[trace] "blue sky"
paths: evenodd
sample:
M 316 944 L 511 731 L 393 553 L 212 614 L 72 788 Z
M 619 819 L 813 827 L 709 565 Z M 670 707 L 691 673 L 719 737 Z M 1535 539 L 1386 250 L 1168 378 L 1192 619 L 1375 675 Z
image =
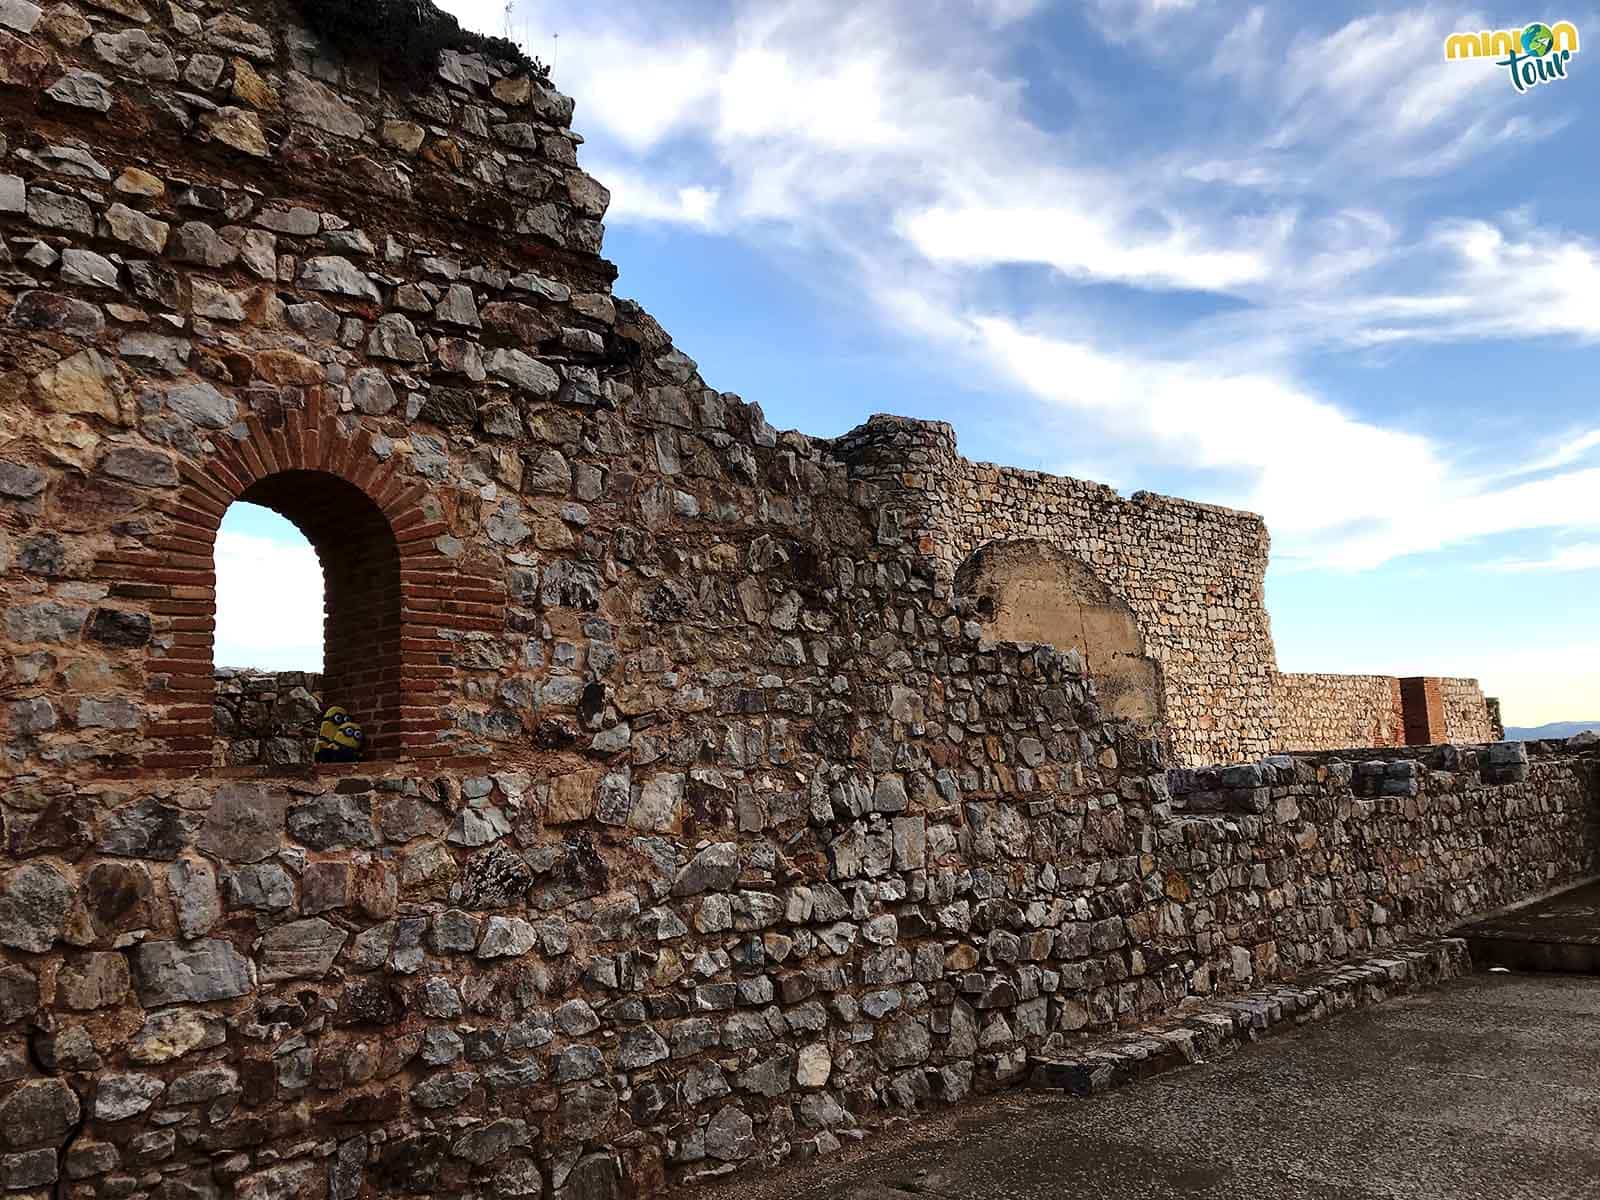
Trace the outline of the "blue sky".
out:
M 621 269 L 617 292 L 643 302 L 715 385 L 760 402 L 775 425 L 834 436 L 879 410 L 952 421 L 966 455 L 1262 511 L 1274 535 L 1267 595 L 1283 669 L 1477 675 L 1514 724 L 1600 717 L 1600 417 L 1591 398 L 1600 369 L 1600 235 L 1590 113 L 1600 111 L 1600 12 L 1332 4 L 1231 5 L 1209 0 L 995 0 L 585 5 L 521 0 L 513 31 L 548 62 L 560 34 L 554 81 L 576 99 L 581 163 L 614 192 L 605 252 Z M 1520 93 L 1491 61 L 1444 61 L 1444 35 L 1560 19 L 1598 40 L 1572 57 L 1568 78 Z M 492 0 L 442 0 L 468 24 L 500 32 L 504 6 Z M 219 660 L 269 652 L 219 635 Z

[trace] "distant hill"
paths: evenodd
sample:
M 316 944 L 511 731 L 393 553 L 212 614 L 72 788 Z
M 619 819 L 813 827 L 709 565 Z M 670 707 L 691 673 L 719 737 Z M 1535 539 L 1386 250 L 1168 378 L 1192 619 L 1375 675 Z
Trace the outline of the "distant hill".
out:
M 1600 731 L 1600 720 L 1578 721 L 1554 722 L 1535 727 L 1506 727 L 1505 735 L 1508 740 L 1564 739 L 1586 730 Z

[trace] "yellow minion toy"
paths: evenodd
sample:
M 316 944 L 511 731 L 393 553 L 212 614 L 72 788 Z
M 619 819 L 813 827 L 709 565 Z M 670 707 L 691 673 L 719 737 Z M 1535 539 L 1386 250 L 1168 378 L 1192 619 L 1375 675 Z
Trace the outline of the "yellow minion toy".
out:
M 358 761 L 364 741 L 364 735 L 360 726 L 352 720 L 347 711 L 341 705 L 332 705 L 324 712 L 315 749 L 315 761 L 321 763 L 345 763 Z

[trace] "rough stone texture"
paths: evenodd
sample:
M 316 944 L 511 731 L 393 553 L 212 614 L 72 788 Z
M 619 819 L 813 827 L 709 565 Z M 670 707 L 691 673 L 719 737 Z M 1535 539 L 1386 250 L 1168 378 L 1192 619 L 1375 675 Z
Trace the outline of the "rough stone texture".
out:
M 1406 745 L 1403 705 L 1398 677 L 1379 676 L 1279 673 L 1272 684 L 1277 726 L 1273 749 L 1277 751 L 1300 751 L 1347 748 L 1357 746 L 1390 747 Z M 1487 737 L 1460 739 L 1466 741 L 1487 741 Z
M 1269 751 L 1273 726 L 1271 682 L 1277 666 L 1262 595 L 1269 542 L 1261 517 L 1140 491 L 1125 499 L 1106 485 L 966 460 L 958 454 L 954 431 L 948 424 L 877 416 L 835 446 L 857 475 L 876 480 L 887 494 L 879 519 L 880 535 L 908 539 L 921 550 L 935 579 L 952 584 L 969 557 L 996 543 L 1031 540 L 1076 557 L 1111 594 L 1131 607 L 1145 637 L 1146 651 L 1161 667 L 1165 692 L 1165 720 L 1178 755 L 1191 763 L 1226 761 Z
M 1154 726 L 1160 721 L 1165 698 L 1160 668 L 1145 651 L 1145 640 L 1130 606 L 1115 595 L 1079 560 L 1037 540 L 992 542 L 966 561 L 955 578 L 957 594 L 976 598 L 983 608 L 986 633 L 998 640 L 1039 643 L 1079 652 L 1084 670 L 1094 677 L 1103 707 L 1109 716 Z
M 880 415 L 835 442 L 833 452 L 850 463 L 853 477 L 874 479 L 886 492 L 879 534 L 914 543 L 937 581 L 984 603 L 980 615 L 993 638 L 1045 641 L 1081 652 L 1114 715 L 1148 724 L 1158 718 L 1179 761 L 1198 766 L 1277 751 L 1406 744 L 1405 736 L 1383 741 L 1391 723 L 1378 676 L 1280 675 L 1263 600 L 1268 538 L 1261 517 L 1141 491 L 1125 499 L 1106 485 L 966 460 L 957 451 L 954 430 L 948 424 Z M 1410 744 L 1489 741 L 1493 733 L 1485 702 L 1475 680 L 1435 680 L 1451 698 L 1447 719 Z M 1136 628 L 1129 630 L 1124 611 L 1130 609 Z
M 1084 1031 L 1112 1032 L 1397 943 L 1594 868 L 1597 748 L 1498 745 L 1271 758 L 1274 667 L 1260 597 L 1265 530 L 1249 515 L 964 463 L 943 427 L 881 419 L 834 443 L 773 430 L 756 406 L 711 388 L 647 313 L 610 295 L 614 269 L 599 256 L 605 193 L 576 167 L 570 102 L 474 53 L 447 53 L 438 80 L 412 89 L 318 47 L 284 2 L 130 4 L 98 4 L 75 42 L 63 12 L 14 38 L 52 68 L 14 77 L 8 114 L 47 113 L 52 139 L 92 157 L 45 155 L 37 123 L 7 117 L 2 167 L 25 191 L 0 211 L 13 259 L 0 318 L 0 671 L 5 863 L 0 865 L 0 1131 L 10 1154 L 49 1149 L 76 1198 L 346 1198 L 405 1193 L 609 1198 L 835 1149 L 888 1114 L 1022 1082 L 1031 1062 Z M 984 543 L 1022 537 L 1076 558 L 1131 613 L 1163 675 L 1168 725 L 1110 719 L 1079 651 L 998 641 L 982 596 L 957 593 L 958 568 Z M 303 529 L 324 563 L 328 651 L 320 680 L 219 674 L 212 660 L 215 532 L 229 503 L 273 506 Z M 365 762 L 317 768 L 305 763 L 303 721 L 324 699 L 349 705 L 370 734 Z
M 1305 751 L 1447 743 L 1472 744 L 1496 740 L 1504 734 L 1491 717 L 1499 702 L 1484 697 L 1476 679 L 1410 678 L 1280 673 L 1273 678 L 1273 693 L 1276 722 L 1272 748 L 1279 751 Z
M 1438 682 L 1442 697 L 1444 732 L 1438 740 L 1456 743 L 1488 742 L 1503 739 L 1503 727 L 1497 727 L 1498 700 L 1486 700 L 1477 679 L 1441 678 Z
M 217 765 L 236 767 L 254 765 L 285 766 L 311 763 L 322 711 L 320 675 L 308 672 L 271 672 L 226 670 L 216 671 L 214 759 Z

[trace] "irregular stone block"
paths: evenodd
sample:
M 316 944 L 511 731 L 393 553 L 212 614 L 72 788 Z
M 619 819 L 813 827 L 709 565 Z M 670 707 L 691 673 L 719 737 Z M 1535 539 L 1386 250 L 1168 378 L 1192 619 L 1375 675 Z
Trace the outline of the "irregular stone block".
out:
M 87 1011 L 120 1004 L 129 991 L 130 977 L 126 958 L 117 952 L 92 952 L 66 959 L 57 975 L 57 1002 L 74 1011 Z
M 317 850 L 369 848 L 380 844 L 372 813 L 372 797 L 368 795 L 333 794 L 315 798 L 299 805 L 288 812 L 287 827 L 290 835 L 303 844 Z
M 264 984 L 289 979 L 320 979 L 326 975 L 350 935 L 324 918 L 315 917 L 296 921 L 269 930 L 262 938 L 260 958 L 260 978 Z
M 61 104 L 106 113 L 111 109 L 113 98 L 110 83 L 104 76 L 77 68 L 71 68 L 59 80 L 46 90 L 46 94 Z
M 381 300 L 378 289 L 366 275 L 347 259 L 337 256 L 325 256 L 308 259 L 303 265 L 300 276 L 301 285 L 310 289 L 370 300 L 376 302 Z
M 202 1003 L 242 996 L 254 986 L 255 970 L 250 961 L 238 953 L 230 943 L 217 939 L 205 939 L 189 945 L 168 941 L 153 941 L 140 944 L 135 951 L 140 1001 L 148 1007 L 177 1003 Z
M 130 29 L 115 33 L 100 33 L 93 36 L 92 45 L 97 55 L 104 61 L 121 70 L 136 74 L 150 80 L 170 82 L 177 79 L 178 72 L 171 48 L 164 42 L 150 36 L 144 29 Z
M 58 1146 L 77 1123 L 81 1112 L 78 1098 L 64 1079 L 25 1080 L 0 1101 L 0 1146 L 25 1147 L 46 1144 L 52 1147 Z
M 281 789 L 248 784 L 225 784 L 219 788 L 207 813 L 197 841 L 199 848 L 225 862 L 244 863 L 261 862 L 282 848 L 288 799 L 287 793 Z
M 96 1082 L 94 1116 L 99 1121 L 114 1121 L 123 1120 L 147 1111 L 166 1088 L 159 1078 L 133 1073 L 110 1073 L 100 1075 Z
M 145 1017 L 144 1024 L 128 1043 L 127 1051 L 130 1061 L 143 1064 L 158 1064 L 172 1061 L 192 1052 L 222 1045 L 226 1039 L 226 1027 L 223 1019 L 216 1014 L 189 1008 L 167 1008 L 150 1013 Z
M 59 868 L 48 862 L 35 860 L 0 874 L 0 944 L 33 953 L 44 953 L 53 947 L 64 931 L 67 913 L 75 891 L 73 881 Z

